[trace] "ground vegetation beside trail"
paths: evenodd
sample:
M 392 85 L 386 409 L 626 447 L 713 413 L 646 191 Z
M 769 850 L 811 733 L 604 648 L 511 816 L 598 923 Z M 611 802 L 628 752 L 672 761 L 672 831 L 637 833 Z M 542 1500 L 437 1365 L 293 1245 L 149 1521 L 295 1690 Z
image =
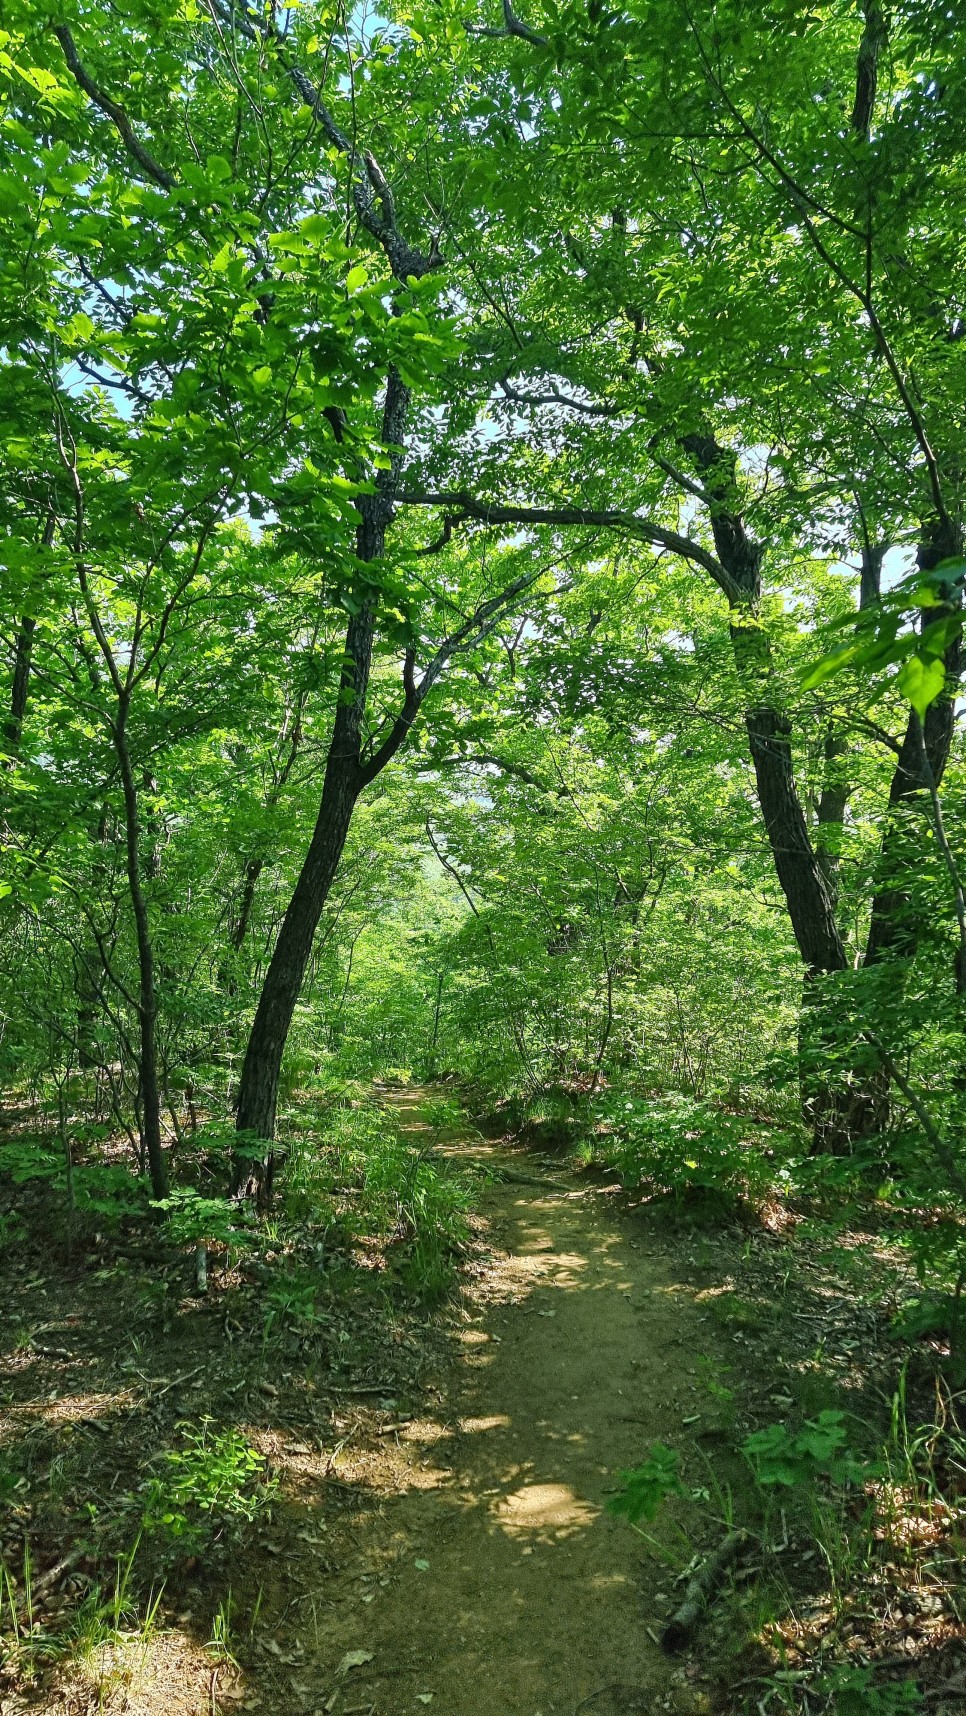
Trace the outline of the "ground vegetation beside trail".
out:
M 397 1208 L 392 1224 L 352 1176 L 345 1146 L 332 1171 L 328 1230 L 290 1219 L 241 1255 L 213 1249 L 207 1294 L 198 1295 L 193 1251 L 138 1232 L 106 1238 L 89 1228 L 53 1244 L 39 1207 L 12 1249 L 2 1419 L 4 1440 L 5 1692 L 8 1710 L 152 1712 L 252 1709 L 406 1712 L 425 1703 L 456 1712 L 653 1709 L 696 1713 L 745 1709 L 751 1691 L 769 1709 L 849 1707 L 840 1695 L 873 1691 L 885 1710 L 915 1708 L 917 1686 L 940 1711 L 956 1709 L 966 1653 L 958 1605 L 963 1504 L 955 1398 L 936 1363 L 937 1345 L 896 1335 L 897 1296 L 916 1313 L 914 1277 L 882 1234 L 813 1231 L 778 1203 L 735 1219 L 645 1198 L 560 1145 L 538 1148 L 455 1123 L 451 1093 L 392 1091 L 370 1113 L 424 1165 L 432 1159 L 459 1212 L 458 1275 L 447 1290 L 410 1272 L 418 1233 Z M 692 1571 L 734 1527 L 749 1533 L 749 1552 L 683 1651 L 669 1657 L 659 1643 Z M 625 1497 L 648 1503 L 631 1530 Z

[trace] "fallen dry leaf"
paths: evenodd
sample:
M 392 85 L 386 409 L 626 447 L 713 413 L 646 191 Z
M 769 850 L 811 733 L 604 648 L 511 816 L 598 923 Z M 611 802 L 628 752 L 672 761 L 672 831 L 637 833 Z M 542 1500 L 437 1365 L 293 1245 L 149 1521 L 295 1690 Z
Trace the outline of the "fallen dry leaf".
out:
M 374 1652 L 360 1649 L 346 1652 L 340 1662 L 337 1671 L 339 1677 L 345 1676 L 348 1672 L 369 1662 L 374 1659 Z

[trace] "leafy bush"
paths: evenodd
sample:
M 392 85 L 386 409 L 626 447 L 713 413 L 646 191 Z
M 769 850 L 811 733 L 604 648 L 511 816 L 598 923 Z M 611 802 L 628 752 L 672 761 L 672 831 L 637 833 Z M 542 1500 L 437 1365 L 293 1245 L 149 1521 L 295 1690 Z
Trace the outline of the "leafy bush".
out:
M 429 1301 L 442 1295 L 452 1283 L 455 1259 L 468 1237 L 467 1213 L 472 1201 L 470 1181 L 444 1163 L 433 1161 L 401 1136 L 394 1116 L 374 1102 L 360 1102 L 331 1110 L 321 1131 L 292 1139 L 286 1181 L 289 1214 L 340 1231 L 347 1243 L 372 1239 L 386 1243 L 401 1282 L 419 1297 Z
M 224 1198 L 205 1198 L 191 1187 L 182 1187 L 172 1191 L 165 1199 L 155 1201 L 152 1207 L 165 1213 L 161 1231 L 175 1245 L 208 1244 L 237 1248 L 252 1243 L 252 1236 L 245 1226 L 245 1213 L 237 1202 Z
M 435 1134 L 448 1130 L 458 1128 L 466 1124 L 466 1117 L 459 1102 L 450 1097 L 429 1097 L 420 1102 L 420 1111 Z
M 8 1174 L 16 1186 L 37 1181 L 45 1182 L 59 1193 L 66 1207 L 71 1204 L 75 1211 L 97 1218 L 102 1225 L 115 1226 L 127 1219 L 143 1216 L 147 1210 L 147 1183 L 132 1175 L 129 1168 L 113 1163 L 89 1163 L 72 1166 L 69 1175 L 63 1152 L 39 1140 L 19 1139 L 0 1146 L 0 1172 Z
M 264 1480 L 265 1459 L 237 1430 L 216 1428 L 210 1418 L 203 1418 L 197 1426 L 186 1422 L 177 1425 L 184 1437 L 184 1448 L 166 1451 L 161 1458 L 161 1471 L 146 1484 L 142 1520 L 143 1532 L 158 1535 L 165 1544 L 195 1554 L 214 1538 L 253 1519 L 269 1504 L 275 1493 L 275 1485 Z
M 850 1448 L 844 1413 L 828 1408 L 793 1434 L 784 1424 L 772 1424 L 748 1436 L 741 1447 L 752 1468 L 758 1482 L 764 1486 L 794 1487 L 811 1482 L 815 1477 L 824 1477 L 837 1484 L 848 1484 L 860 1481 L 870 1471 Z
M 597 1128 L 593 1143 L 593 1156 L 604 1165 L 616 1169 L 627 1186 L 649 1186 L 654 1192 L 672 1197 L 679 1204 L 697 1199 L 725 1205 L 763 1199 L 788 1172 L 776 1156 L 789 1160 L 794 1148 L 790 1135 L 681 1094 L 649 1099 L 614 1092 L 596 1103 Z
M 679 1474 L 679 1453 L 656 1441 L 647 1459 L 637 1467 L 619 1474 L 620 1489 L 607 1500 L 607 1510 L 636 1526 L 641 1520 L 653 1521 L 664 1500 L 671 1495 L 683 1496 L 687 1494 Z

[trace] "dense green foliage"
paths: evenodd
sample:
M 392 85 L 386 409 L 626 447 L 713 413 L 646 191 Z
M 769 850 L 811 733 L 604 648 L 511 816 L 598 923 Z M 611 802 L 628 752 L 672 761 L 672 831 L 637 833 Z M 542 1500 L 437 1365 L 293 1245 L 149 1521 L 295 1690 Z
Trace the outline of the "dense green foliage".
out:
M 475 10 L 444 0 L 345 11 L 314 0 L 284 13 L 257 0 L 139 0 L 109 13 L 85 0 L 0 4 L 0 792 L 0 1066 L 10 1114 L 0 1165 L 17 1185 L 45 1182 L 67 1225 L 153 1220 L 176 1247 L 241 1252 L 274 1219 L 337 1249 L 374 1236 L 392 1250 L 403 1291 L 430 1301 L 445 1292 L 467 1233 L 465 1184 L 398 1138 L 364 1094 L 372 1078 L 454 1082 L 471 1106 L 581 1152 L 645 1193 L 719 1211 L 785 1194 L 871 1210 L 908 1245 L 958 1360 L 966 1192 L 966 756 L 957 719 L 966 552 L 966 86 L 959 5 L 641 0 L 619 9 L 565 0 Z M 161 1480 L 146 1522 L 203 1536 L 190 1448 Z M 314 1317 L 312 1282 L 294 1276 L 278 1314 Z M 807 1438 L 777 1449 L 787 1460 L 819 1459 Z

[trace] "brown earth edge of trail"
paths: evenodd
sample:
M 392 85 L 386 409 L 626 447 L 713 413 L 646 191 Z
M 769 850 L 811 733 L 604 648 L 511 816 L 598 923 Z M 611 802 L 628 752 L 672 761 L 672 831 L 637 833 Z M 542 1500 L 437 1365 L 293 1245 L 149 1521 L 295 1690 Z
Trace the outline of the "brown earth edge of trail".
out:
M 320 1576 L 312 1614 L 312 1647 L 296 1615 L 281 1623 L 275 1642 L 282 1657 L 291 1643 L 298 1652 L 296 1709 L 336 1716 L 406 1716 L 427 1709 L 436 1716 L 614 1716 L 621 1712 L 707 1711 L 707 1697 L 659 1647 L 656 1633 L 674 1579 L 627 1525 L 604 1511 L 619 1472 L 640 1462 L 654 1440 L 672 1439 L 689 1407 L 680 1400 L 709 1341 L 692 1288 L 684 1287 L 654 1231 L 597 1182 L 466 1133 L 448 1133 L 437 1146 L 452 1162 L 492 1170 L 479 1198 L 484 1242 L 463 1293 L 455 1359 L 445 1369 L 438 1396 L 380 1434 L 377 1451 L 346 1449 L 336 1481 L 366 1490 L 350 1526 L 354 1549 L 334 1582 Z M 410 1139 L 426 1133 L 417 1090 L 385 1095 Z

